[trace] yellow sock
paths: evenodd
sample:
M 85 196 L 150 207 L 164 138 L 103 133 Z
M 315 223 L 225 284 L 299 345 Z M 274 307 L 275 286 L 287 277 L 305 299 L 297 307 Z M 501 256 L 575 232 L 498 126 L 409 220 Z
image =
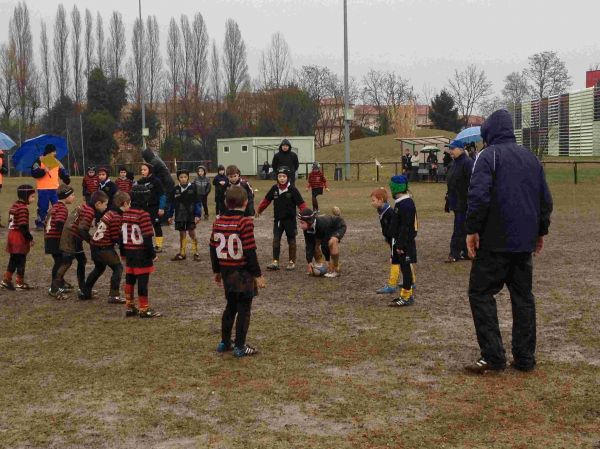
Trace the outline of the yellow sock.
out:
M 395 288 L 397 287 L 400 274 L 400 265 L 396 264 L 391 264 L 390 267 L 390 273 L 388 283 L 389 286 Z
M 412 295 L 412 289 L 405 290 L 407 289 L 402 288 L 400 292 L 400 297 L 403 299 L 409 299 Z
M 197 239 L 192 239 L 192 247 L 194 254 L 198 254 L 198 243 Z
M 163 244 L 163 238 L 162 236 L 160 237 L 156 237 L 156 245 L 158 248 L 162 248 Z
M 180 237 L 180 253 L 183 257 L 184 256 L 186 255 L 187 245 L 187 238 L 185 237 Z
M 414 264 L 410 264 L 412 276 L 412 284 L 415 285 L 416 283 L 417 278 L 416 275 L 416 265 Z

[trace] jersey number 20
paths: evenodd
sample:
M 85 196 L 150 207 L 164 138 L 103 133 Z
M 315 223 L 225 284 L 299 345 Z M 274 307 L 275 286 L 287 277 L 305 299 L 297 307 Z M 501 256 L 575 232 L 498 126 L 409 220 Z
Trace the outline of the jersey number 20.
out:
M 228 237 L 221 233 L 214 233 L 214 239 L 218 244 L 216 251 L 217 257 L 220 259 L 226 259 L 230 258 L 236 260 L 240 260 L 243 256 L 243 249 L 241 240 L 237 234 L 232 234 Z

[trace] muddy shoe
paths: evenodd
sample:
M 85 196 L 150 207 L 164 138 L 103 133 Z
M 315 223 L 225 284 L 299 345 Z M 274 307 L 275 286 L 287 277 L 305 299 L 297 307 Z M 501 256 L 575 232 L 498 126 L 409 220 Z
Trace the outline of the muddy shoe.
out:
M 222 341 L 217 345 L 216 352 L 219 353 L 223 353 L 234 350 L 234 346 L 232 342 L 231 342 L 228 344 Z
M 143 311 L 139 311 L 139 317 L 142 318 L 151 318 L 162 317 L 161 313 L 150 308 Z
M 294 262 L 292 261 L 290 261 L 286 267 L 287 272 L 288 271 L 292 271 L 295 270 L 296 267 Z
M 15 285 L 15 289 L 18 290 L 31 290 L 36 288 L 24 282 L 21 283 L 16 283 Z
M 414 297 L 412 296 L 406 299 L 400 297 L 393 300 L 389 306 L 392 307 L 403 307 L 410 306 L 414 305 Z
M 337 271 L 333 271 L 325 274 L 324 277 L 329 278 L 336 278 L 340 276 L 340 273 Z
M 185 256 L 181 254 L 178 254 L 171 258 L 171 261 L 181 261 L 186 259 L 186 256 Z
M 162 248 L 158 246 L 155 246 L 154 249 L 156 253 L 162 253 Z
M 15 287 L 12 281 L 9 281 L 4 280 L 0 281 L 0 287 L 1 287 L 8 290 L 14 291 L 15 289 Z
M 279 265 L 277 260 L 274 260 L 271 264 L 267 265 L 267 270 L 274 271 L 280 270 L 279 269 Z
M 135 317 L 139 316 L 139 311 L 136 307 L 126 308 L 125 318 L 131 317 Z
M 500 366 L 496 367 L 489 365 L 487 361 L 483 358 L 480 358 L 479 360 L 472 364 L 465 366 L 466 371 L 472 374 L 485 374 L 491 372 L 498 372 L 504 370 L 506 366 Z
M 73 285 L 66 281 L 63 281 L 63 286 L 62 288 L 67 292 L 73 291 L 75 288 Z
M 69 298 L 68 292 L 63 288 L 60 288 L 54 291 L 51 287 L 48 291 L 49 296 L 50 296 L 58 300 L 65 300 Z
M 125 304 L 126 300 L 117 296 L 109 296 L 108 301 L 106 301 L 110 304 Z
M 193 260 L 197 262 L 201 260 L 200 255 L 196 253 L 196 254 L 193 255 Z
M 388 285 L 385 285 L 385 286 L 378 289 L 376 291 L 377 294 L 392 294 L 397 293 L 398 289 Z
M 91 294 L 85 294 L 82 290 L 78 290 L 77 295 L 79 300 L 91 300 L 93 299 L 93 295 Z
M 245 346 L 241 348 L 237 348 L 237 346 L 234 350 L 234 355 L 236 358 L 240 358 L 248 356 L 256 355 L 259 351 L 255 348 L 253 348 L 247 345 L 245 345 Z

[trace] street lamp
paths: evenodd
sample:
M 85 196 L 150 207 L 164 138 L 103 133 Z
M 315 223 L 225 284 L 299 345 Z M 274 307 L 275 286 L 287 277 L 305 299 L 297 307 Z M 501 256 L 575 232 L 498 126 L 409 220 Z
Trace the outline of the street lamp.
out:
M 146 149 L 146 137 L 150 134 L 146 128 L 145 113 L 144 86 L 144 81 L 143 68 L 144 64 L 143 57 L 143 33 L 144 25 L 142 20 L 141 5 L 141 0 L 139 0 L 139 19 L 140 23 L 139 42 L 139 59 L 140 57 L 139 65 L 140 81 L 139 85 L 141 106 L 142 130 L 142 149 Z
M 347 0 L 343 0 L 344 14 L 344 130 L 345 152 L 345 179 L 350 180 L 350 135 L 349 124 L 351 119 L 349 110 L 348 85 L 348 47 L 347 24 Z

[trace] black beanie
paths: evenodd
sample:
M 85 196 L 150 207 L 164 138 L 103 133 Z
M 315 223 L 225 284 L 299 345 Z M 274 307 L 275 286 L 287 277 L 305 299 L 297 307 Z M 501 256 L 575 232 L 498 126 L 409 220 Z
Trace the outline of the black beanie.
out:
M 57 151 L 55 145 L 51 144 L 47 144 L 44 149 L 43 154 L 43 156 L 45 156 L 53 152 L 55 152 Z

